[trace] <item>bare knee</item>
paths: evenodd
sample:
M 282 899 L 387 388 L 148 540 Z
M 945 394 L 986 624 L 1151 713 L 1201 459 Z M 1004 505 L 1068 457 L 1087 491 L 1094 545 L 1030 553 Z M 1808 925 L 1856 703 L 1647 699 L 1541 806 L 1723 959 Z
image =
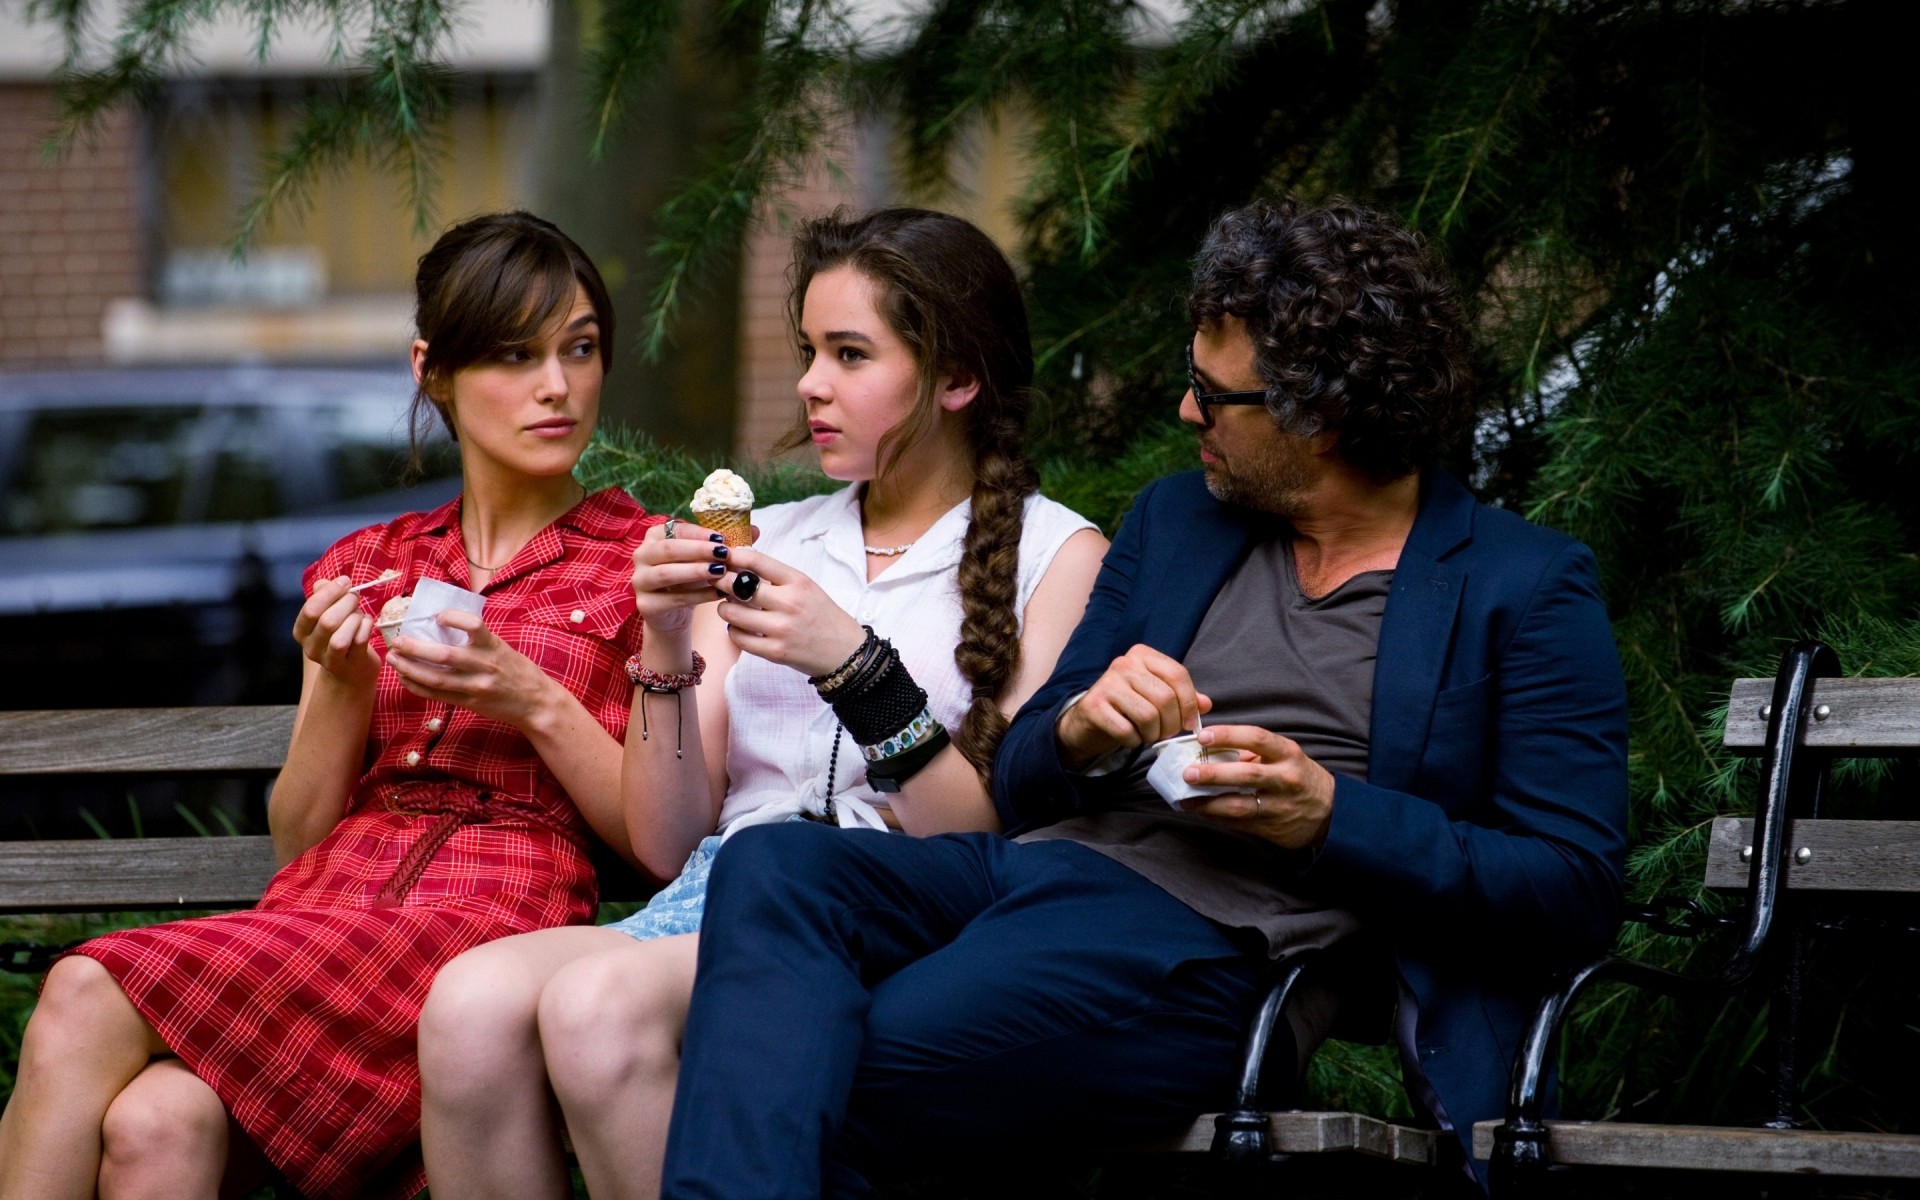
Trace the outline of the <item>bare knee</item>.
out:
M 169 1068 L 157 1064 L 119 1094 L 109 1106 L 102 1122 L 101 1188 L 103 1197 L 145 1194 L 152 1189 L 146 1186 L 170 1179 L 220 1177 L 227 1155 L 229 1120 L 226 1109 L 211 1088 L 176 1063 Z
M 535 1023 L 538 989 L 521 983 L 483 948 L 454 959 L 437 974 L 421 1013 L 418 1026 L 419 1060 L 424 1085 L 444 1097 L 498 1086 L 498 1075 L 516 1060 L 536 1056 Z
M 634 1087 L 671 1087 L 677 1077 L 681 1037 L 688 1003 L 687 986 L 675 973 L 659 971 L 644 953 L 617 951 L 579 960 L 556 975 L 541 994 L 538 1014 L 540 1038 L 554 1090 L 568 1106 L 604 1103 L 609 1096 Z
M 114 978 L 97 960 L 74 954 L 56 962 L 49 972 L 25 1033 L 22 1049 L 22 1058 L 59 1057 L 120 1038 L 144 1047 L 152 1034 Z

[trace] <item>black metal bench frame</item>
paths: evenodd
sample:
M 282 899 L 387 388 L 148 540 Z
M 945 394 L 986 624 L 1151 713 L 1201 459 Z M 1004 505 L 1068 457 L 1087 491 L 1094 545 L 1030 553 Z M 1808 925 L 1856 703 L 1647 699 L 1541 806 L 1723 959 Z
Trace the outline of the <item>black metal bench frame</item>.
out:
M 1622 957 L 1605 957 L 1571 972 L 1539 1004 L 1515 1060 L 1505 1120 L 1476 1127 L 1475 1153 L 1488 1159 L 1494 1197 L 1531 1197 L 1550 1191 L 1557 1169 L 1575 1165 L 1734 1170 L 1774 1174 L 1920 1178 L 1920 1136 L 1876 1133 L 1827 1133 L 1808 1129 L 1800 1116 L 1801 1008 L 1808 943 L 1830 907 L 1802 901 L 1837 887 L 1873 893 L 1920 891 L 1920 858 L 1885 851 L 1886 833 L 1896 844 L 1910 839 L 1920 823 L 1822 821 L 1830 764 L 1836 756 L 1908 753 L 1920 748 L 1920 680 L 1841 680 L 1838 659 L 1829 647 L 1809 640 L 1787 651 L 1768 693 L 1757 692 L 1761 681 L 1737 681 L 1730 701 L 1727 746 L 1763 756 L 1762 789 L 1754 819 L 1721 818 L 1714 827 L 1706 885 L 1742 888 L 1738 916 L 1704 921 L 1697 905 L 1665 903 L 1637 915 L 1665 933 L 1698 936 L 1720 925 L 1737 931 L 1736 941 L 1716 971 L 1690 975 Z M 1572 1007 L 1595 983 L 1623 982 L 1688 1002 L 1724 998 L 1741 989 L 1763 988 L 1767 995 L 1766 1051 L 1770 1067 L 1767 1117 L 1755 1128 L 1566 1122 L 1546 1119 L 1551 1064 Z M 1823 728 L 1842 696 L 1879 702 L 1881 732 L 1847 739 Z M 1911 725 L 1905 733 L 1885 720 L 1888 706 Z M 1854 879 L 1828 864 L 1850 859 Z M 1764 740 L 1754 743 L 1757 723 L 1764 723 Z

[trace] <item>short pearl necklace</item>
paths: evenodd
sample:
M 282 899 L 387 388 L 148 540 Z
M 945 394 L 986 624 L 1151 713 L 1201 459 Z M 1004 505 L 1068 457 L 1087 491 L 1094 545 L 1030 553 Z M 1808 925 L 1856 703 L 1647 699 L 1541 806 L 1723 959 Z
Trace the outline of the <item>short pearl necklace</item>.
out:
M 897 546 L 886 547 L 863 546 L 865 553 L 871 556 L 891 557 L 901 555 L 914 545 L 914 540 Z

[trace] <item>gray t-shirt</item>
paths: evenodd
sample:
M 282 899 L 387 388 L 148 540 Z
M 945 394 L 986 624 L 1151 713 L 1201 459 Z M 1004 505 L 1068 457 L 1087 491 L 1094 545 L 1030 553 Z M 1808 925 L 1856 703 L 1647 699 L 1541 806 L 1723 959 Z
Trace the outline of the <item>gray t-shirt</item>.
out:
M 1290 539 L 1280 538 L 1256 546 L 1216 595 L 1184 660 L 1198 688 L 1215 702 L 1208 723 L 1258 725 L 1298 741 L 1307 755 L 1332 772 L 1366 777 L 1373 676 L 1379 629 L 1393 572 L 1376 570 L 1355 576 L 1325 596 L 1309 598 L 1299 588 Z M 1090 788 L 1097 809 L 1023 836 L 1022 841 L 1064 838 L 1078 842 L 1133 869 L 1211 920 L 1260 933 L 1274 958 L 1306 946 L 1326 946 L 1359 928 L 1351 914 L 1291 895 L 1281 885 L 1304 863 L 1304 857 L 1214 820 L 1172 809 L 1145 781 L 1151 758 L 1142 753 L 1129 767 Z

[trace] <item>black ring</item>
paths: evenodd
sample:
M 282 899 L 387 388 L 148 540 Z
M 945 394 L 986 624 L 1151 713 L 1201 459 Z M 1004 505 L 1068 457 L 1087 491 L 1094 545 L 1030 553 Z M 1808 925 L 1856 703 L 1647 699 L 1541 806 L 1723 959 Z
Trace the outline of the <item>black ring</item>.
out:
M 737 600 L 744 602 L 751 601 L 755 594 L 760 583 L 759 577 L 751 571 L 740 571 L 735 576 L 731 586 L 732 593 Z

